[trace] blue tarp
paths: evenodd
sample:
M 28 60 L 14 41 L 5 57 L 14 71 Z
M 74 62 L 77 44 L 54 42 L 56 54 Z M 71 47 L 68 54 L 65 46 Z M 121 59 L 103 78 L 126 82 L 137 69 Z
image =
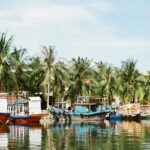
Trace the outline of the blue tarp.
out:
M 61 109 L 57 108 L 53 108 L 55 113 L 63 113 L 63 111 Z
M 87 108 L 85 107 L 80 106 L 76 106 L 75 108 L 75 112 L 82 113 L 83 113 L 87 112 Z

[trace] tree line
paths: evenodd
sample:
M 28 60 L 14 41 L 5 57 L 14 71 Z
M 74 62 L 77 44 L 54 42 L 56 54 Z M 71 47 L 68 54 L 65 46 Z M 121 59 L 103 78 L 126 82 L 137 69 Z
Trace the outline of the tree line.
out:
M 27 49 L 14 47 L 12 41 L 14 36 L 7 37 L 7 33 L 1 33 L 0 36 L 0 92 L 16 93 L 17 96 L 21 92 L 26 91 L 28 96 L 37 94 L 42 93 L 48 101 L 50 94 L 55 100 L 67 99 L 74 100 L 78 96 L 87 95 L 85 96 L 92 95 L 104 97 L 107 101 L 112 100 L 119 99 L 122 103 L 126 103 L 131 101 L 134 102 L 148 103 L 150 98 L 150 74 L 149 70 L 146 74 L 139 73 L 141 72 L 136 68 L 137 61 L 130 59 L 121 62 L 121 67 L 119 68 L 107 63 L 101 61 L 95 62 L 87 58 L 73 58 L 69 61 L 62 59 L 56 59 L 56 54 L 55 47 L 51 46 L 42 46 L 40 56 L 28 56 Z

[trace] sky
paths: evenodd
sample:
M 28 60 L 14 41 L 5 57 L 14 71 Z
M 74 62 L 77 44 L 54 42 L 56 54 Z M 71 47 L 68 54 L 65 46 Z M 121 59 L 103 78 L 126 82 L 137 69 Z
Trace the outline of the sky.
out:
M 27 48 L 29 56 L 41 55 L 40 54 L 42 46 L 55 46 L 55 50 L 57 51 L 57 58 L 62 57 L 70 60 L 79 56 L 84 58 L 87 57 L 95 62 L 96 61 L 104 61 L 119 67 L 121 66 L 121 61 L 125 61 L 129 58 L 133 59 L 137 61 L 137 68 L 142 72 L 150 71 L 150 63 L 149 59 L 150 55 L 150 0 L 77 0 L 0 0 L 0 32 L 7 32 L 8 35 L 14 35 L 14 39 L 13 43 L 18 47 Z

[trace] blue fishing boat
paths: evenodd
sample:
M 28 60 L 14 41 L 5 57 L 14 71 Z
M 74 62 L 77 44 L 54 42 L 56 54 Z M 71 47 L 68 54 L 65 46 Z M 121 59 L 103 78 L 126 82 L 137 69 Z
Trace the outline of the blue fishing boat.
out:
M 76 121 L 99 121 L 105 119 L 106 115 L 109 112 L 103 109 L 102 108 L 102 99 L 101 97 L 97 97 L 81 96 L 83 97 L 78 97 L 77 101 L 71 105 L 71 107 L 66 110 L 63 110 L 59 108 L 51 107 L 50 106 L 50 111 L 53 115 L 54 117 L 58 119 L 63 117 L 65 120 Z

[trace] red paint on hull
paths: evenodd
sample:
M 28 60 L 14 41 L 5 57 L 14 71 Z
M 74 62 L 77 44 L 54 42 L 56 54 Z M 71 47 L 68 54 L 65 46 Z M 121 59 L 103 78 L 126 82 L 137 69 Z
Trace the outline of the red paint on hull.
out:
M 24 125 L 28 125 L 29 123 L 29 125 L 37 123 L 35 124 L 37 124 L 41 123 L 39 122 L 41 118 L 41 117 L 50 115 L 48 114 L 33 114 L 35 115 L 31 115 L 27 118 L 11 118 L 11 123 L 14 124 Z
M 9 118 L 9 114 L 7 113 L 0 113 L 0 124 L 6 124 L 8 122 Z

